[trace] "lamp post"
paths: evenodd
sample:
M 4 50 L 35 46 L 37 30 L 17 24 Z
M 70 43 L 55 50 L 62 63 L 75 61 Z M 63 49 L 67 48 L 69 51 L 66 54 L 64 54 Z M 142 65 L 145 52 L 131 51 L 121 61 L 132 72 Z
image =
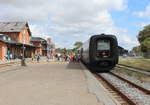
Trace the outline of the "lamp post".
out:
M 24 57 L 25 53 L 25 45 L 24 47 L 25 40 L 24 36 L 25 34 L 25 30 L 23 33 L 23 38 L 22 36 L 23 41 L 23 45 L 22 48 L 23 46 L 22 50 L 23 48 L 22 52 L 23 50 L 21 62 L 21 66 L 26 66 L 25 59 L 25 55 Z

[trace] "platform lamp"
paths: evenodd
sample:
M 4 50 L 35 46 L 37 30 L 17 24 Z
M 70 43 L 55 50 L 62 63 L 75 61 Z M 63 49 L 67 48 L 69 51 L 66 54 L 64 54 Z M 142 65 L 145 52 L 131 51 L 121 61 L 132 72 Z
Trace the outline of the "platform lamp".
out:
M 25 34 L 25 30 L 24 30 L 22 39 L 23 41 L 23 43 L 22 50 L 23 48 L 22 52 L 23 50 L 21 62 L 21 66 L 26 66 L 25 59 L 25 55 L 24 57 L 25 53 L 25 45 L 24 47 L 25 43 L 25 37 L 24 39 Z

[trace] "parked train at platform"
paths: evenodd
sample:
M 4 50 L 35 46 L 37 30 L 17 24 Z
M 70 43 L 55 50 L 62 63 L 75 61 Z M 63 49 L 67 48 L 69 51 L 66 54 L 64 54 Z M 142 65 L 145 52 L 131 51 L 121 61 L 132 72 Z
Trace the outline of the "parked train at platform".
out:
M 81 57 L 81 61 L 90 68 L 91 71 L 98 72 L 107 72 L 111 70 L 118 62 L 119 55 L 118 50 L 118 45 L 117 38 L 113 35 L 99 34 L 101 35 L 95 35 L 91 37 L 90 38 L 89 40 L 84 43 L 83 44 L 81 48 L 80 49 Z

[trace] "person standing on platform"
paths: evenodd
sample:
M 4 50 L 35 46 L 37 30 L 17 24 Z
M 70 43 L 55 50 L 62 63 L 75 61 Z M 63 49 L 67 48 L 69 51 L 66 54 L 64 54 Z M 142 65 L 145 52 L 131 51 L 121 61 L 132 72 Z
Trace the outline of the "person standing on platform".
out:
M 40 59 L 40 55 L 38 53 L 37 57 L 37 61 L 38 63 Z
M 31 56 L 32 56 L 32 61 L 34 61 L 35 56 L 34 56 L 33 52 Z
M 57 55 L 57 60 L 60 61 L 61 54 L 59 52 Z
M 49 54 L 47 54 L 47 62 L 49 62 L 49 60 L 51 57 L 51 55 Z
M 10 59 L 10 49 L 9 51 L 8 49 L 7 54 L 8 62 Z
M 10 54 L 10 60 L 14 59 L 13 58 L 13 56 L 11 52 Z

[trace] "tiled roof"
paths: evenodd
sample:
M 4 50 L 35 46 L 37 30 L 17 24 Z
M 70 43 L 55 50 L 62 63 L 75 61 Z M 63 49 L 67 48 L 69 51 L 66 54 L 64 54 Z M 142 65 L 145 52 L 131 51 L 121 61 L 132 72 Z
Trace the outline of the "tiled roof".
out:
M 0 32 L 21 32 L 26 25 L 28 23 L 24 22 L 0 22 Z
M 42 41 L 46 41 L 46 40 L 40 37 L 31 37 L 31 41 L 30 39 L 31 42 Z

